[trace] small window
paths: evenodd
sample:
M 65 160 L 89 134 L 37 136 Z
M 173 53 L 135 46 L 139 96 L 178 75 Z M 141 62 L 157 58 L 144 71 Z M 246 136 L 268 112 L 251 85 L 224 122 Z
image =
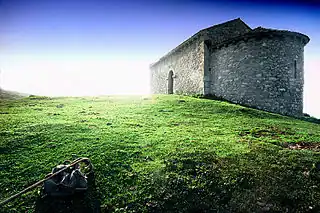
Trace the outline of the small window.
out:
M 297 62 L 298 61 L 294 60 L 294 77 L 296 80 L 297 76 Z

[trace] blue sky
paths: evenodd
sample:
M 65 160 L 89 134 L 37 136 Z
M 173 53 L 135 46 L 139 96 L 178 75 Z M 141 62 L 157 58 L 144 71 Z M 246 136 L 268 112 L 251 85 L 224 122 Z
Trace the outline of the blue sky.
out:
M 319 95 L 320 87 L 317 82 L 320 77 L 320 5 L 313 1 L 285 1 L 281 0 L 257 1 L 235 1 L 173 0 L 151 1 L 141 0 L 135 1 L 77 0 L 0 0 L 0 86 L 6 89 L 43 95 L 90 95 L 126 93 L 145 93 L 149 87 L 149 74 L 148 65 L 201 29 L 239 17 L 253 28 L 260 26 L 271 28 L 292 30 L 306 34 L 312 39 L 305 49 L 305 111 L 320 118 L 320 110 Z

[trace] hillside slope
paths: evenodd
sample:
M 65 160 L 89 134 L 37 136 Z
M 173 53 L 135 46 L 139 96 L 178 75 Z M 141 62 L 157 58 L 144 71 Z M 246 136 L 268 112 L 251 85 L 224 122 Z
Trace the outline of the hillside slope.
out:
M 22 98 L 27 97 L 30 95 L 28 94 L 22 93 L 11 91 L 4 90 L 0 88 L 0 100 L 3 99 L 18 99 Z
M 18 100 L 0 101 L 0 199 L 10 196 L 44 177 L 57 164 L 76 157 L 89 157 L 95 167 L 95 183 L 87 197 L 87 206 L 97 199 L 101 202 L 102 212 L 295 212 L 320 212 L 320 193 L 319 189 L 320 171 L 320 125 L 223 102 L 175 95 L 161 95 L 149 97 L 126 97 L 122 96 L 69 98 L 59 98 L 31 97 Z M 40 212 L 39 189 L 36 189 L 13 201 L 4 207 L 3 212 Z M 48 204 L 47 208 L 55 207 Z

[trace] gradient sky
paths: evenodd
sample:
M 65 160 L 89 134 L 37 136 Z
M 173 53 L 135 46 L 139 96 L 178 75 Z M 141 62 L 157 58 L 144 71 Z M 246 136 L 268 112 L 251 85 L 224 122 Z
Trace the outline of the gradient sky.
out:
M 0 86 L 5 89 L 41 95 L 50 95 L 54 96 L 67 95 L 135 94 L 149 92 L 149 64 L 153 62 L 192 35 L 204 28 L 239 17 L 252 28 L 260 26 L 271 28 L 291 30 L 301 32 L 309 36 L 311 40 L 305 49 L 305 72 L 304 111 L 312 115 L 320 118 L 320 82 L 320 5 L 313 1 L 255 0 L 257 1 L 241 0 L 236 1 L 174 0 L 170 1 L 124 0 L 113 1 L 91 0 L 0 0 Z

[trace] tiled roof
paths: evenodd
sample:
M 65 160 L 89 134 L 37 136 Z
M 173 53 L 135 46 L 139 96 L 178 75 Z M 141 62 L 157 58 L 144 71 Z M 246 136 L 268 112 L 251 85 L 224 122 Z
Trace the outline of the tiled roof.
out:
M 242 40 L 246 40 L 250 38 L 258 37 L 271 36 L 292 36 L 301 38 L 304 44 L 306 45 L 310 40 L 311 39 L 307 36 L 301 33 L 285 30 L 269 29 L 271 28 L 268 28 L 258 27 L 247 33 L 221 42 L 215 46 L 215 48 L 219 48 L 222 46 L 237 42 Z
M 205 39 L 214 40 L 211 43 L 213 48 L 220 48 L 220 47 L 228 44 L 255 37 L 264 36 L 277 35 L 284 36 L 282 35 L 295 36 L 301 38 L 305 45 L 310 41 L 309 37 L 303 34 L 286 30 L 279 30 L 260 27 L 254 28 L 256 29 L 251 29 L 248 25 L 239 18 L 232 20 L 209 27 L 201 30 L 183 42 L 175 48 L 162 57 L 156 62 L 150 65 L 151 67 L 164 59 L 174 53 L 188 45 L 190 43 L 200 38 Z M 237 35 L 234 32 L 238 29 L 243 30 Z M 225 34 L 224 31 L 225 28 L 230 29 Z M 223 37 L 221 33 L 221 32 L 224 32 Z M 216 33 L 220 33 L 219 37 Z

